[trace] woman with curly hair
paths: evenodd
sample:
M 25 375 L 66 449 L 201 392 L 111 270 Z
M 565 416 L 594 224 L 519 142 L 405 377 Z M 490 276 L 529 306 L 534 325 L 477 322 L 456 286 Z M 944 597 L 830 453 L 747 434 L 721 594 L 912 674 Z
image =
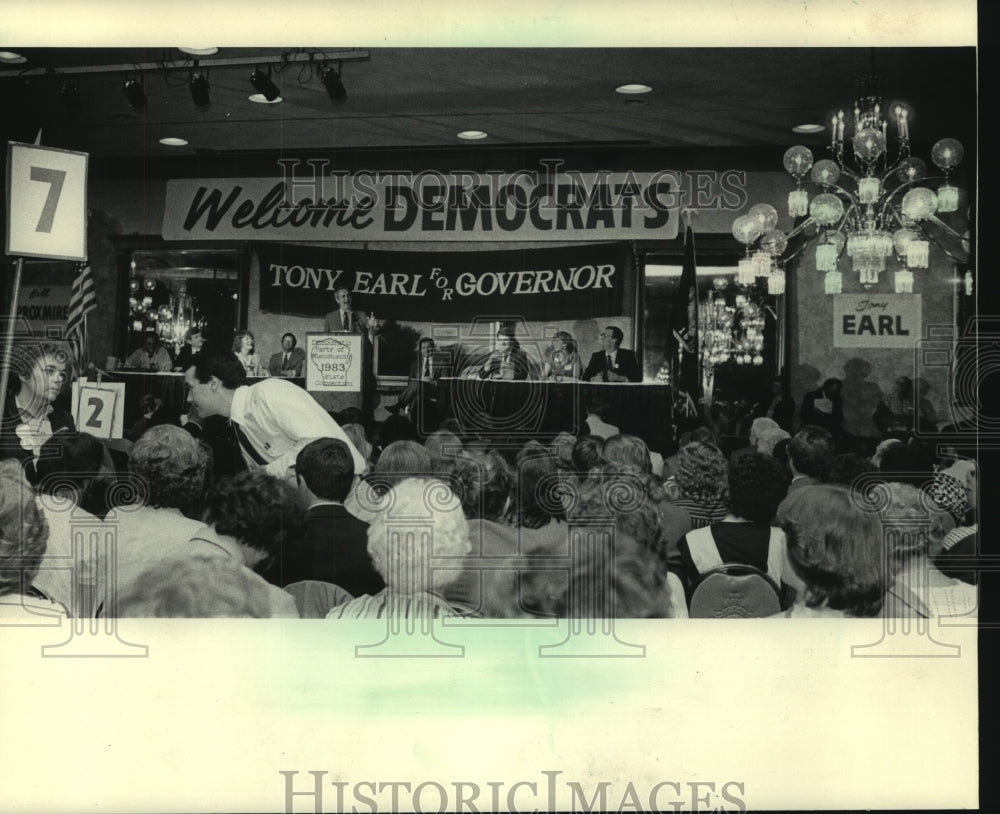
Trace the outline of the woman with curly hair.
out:
M 457 580 L 461 572 L 461 563 L 470 550 L 469 528 L 458 499 L 446 483 L 437 479 L 409 477 L 393 484 L 383 497 L 383 510 L 375 515 L 368 529 L 368 550 L 376 569 L 383 577 L 386 587 L 374 595 L 366 594 L 331 609 L 326 618 L 425 618 L 456 615 L 472 615 L 471 611 L 448 601 L 436 591 L 447 585 L 446 574 Z M 456 569 L 446 569 L 449 562 L 455 563 Z M 434 576 L 439 567 L 443 573 Z
M 689 531 L 680 542 L 680 565 L 676 570 L 685 587 L 689 602 L 694 588 L 703 574 L 722 564 L 735 563 L 750 565 L 767 574 L 777 586 L 784 581 L 785 539 L 781 529 L 771 525 L 779 505 L 787 493 L 788 477 L 781 465 L 768 455 L 750 450 L 734 455 L 728 467 L 728 512 L 722 521 Z
M 581 365 L 575 342 L 571 334 L 565 331 L 559 331 L 554 336 L 550 347 L 546 349 L 542 379 L 549 380 L 580 379 Z
M 877 513 L 863 510 L 852 498 L 850 490 L 844 486 L 821 484 L 805 490 L 781 525 L 786 535 L 788 561 L 802 585 L 802 591 L 784 615 L 795 618 L 836 617 L 876 617 L 882 612 L 886 590 L 886 558 L 882 523 Z
M 259 355 L 255 350 L 255 341 L 253 333 L 248 330 L 237 331 L 234 337 L 232 349 L 234 354 L 243 367 L 248 377 L 264 377 L 268 375 L 266 370 L 262 364 Z
M 397 483 L 407 478 L 429 476 L 432 470 L 432 458 L 430 452 L 421 444 L 413 440 L 397 440 L 387 445 L 380 455 L 371 472 L 362 479 L 358 480 L 344 504 L 351 514 L 367 523 L 371 523 L 373 515 L 380 511 L 379 505 L 383 496 Z
M 690 516 L 693 528 L 698 528 L 722 521 L 728 513 L 727 463 L 724 455 L 716 446 L 702 442 L 693 442 L 682 447 L 677 454 L 676 471 L 673 477 L 673 487 L 678 495 L 673 500 L 674 504 L 686 510 Z M 672 486 L 668 484 L 668 492 Z
M 33 586 L 46 551 L 49 530 L 44 515 L 36 502 L 34 493 L 17 461 L 1 461 L 0 466 L 0 618 L 20 617 L 67 616 L 66 608 Z

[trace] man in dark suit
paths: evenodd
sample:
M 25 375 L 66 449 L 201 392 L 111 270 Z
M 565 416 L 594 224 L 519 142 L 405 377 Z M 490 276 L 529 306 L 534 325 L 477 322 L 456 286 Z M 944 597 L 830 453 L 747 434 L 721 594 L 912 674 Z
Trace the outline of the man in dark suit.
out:
M 602 349 L 593 354 L 582 376 L 583 381 L 600 382 L 641 382 L 643 377 L 641 369 L 633 351 L 620 347 L 624 337 L 622 332 L 617 326 L 608 326 L 600 333 L 599 338 Z
M 272 376 L 301 377 L 306 356 L 304 350 L 297 347 L 297 339 L 293 333 L 285 333 L 282 337 L 282 351 L 273 355 L 270 359 L 268 366 L 268 374 Z
M 296 460 L 296 478 L 299 490 L 308 507 L 306 532 L 301 551 L 284 552 L 285 584 L 305 579 L 320 580 L 338 585 L 356 596 L 379 593 L 385 586 L 383 579 L 374 566 L 367 550 L 368 524 L 350 514 L 343 505 L 354 479 L 354 463 L 347 445 L 338 439 L 320 438 L 305 446 L 298 454 Z
M 521 349 L 515 337 L 513 329 L 504 327 L 497 332 L 497 349 L 488 355 L 481 368 L 479 374 L 480 378 L 489 379 L 522 380 L 530 378 L 531 366 L 525 351 Z
M 446 374 L 449 365 L 446 358 L 436 351 L 434 340 L 429 337 L 424 337 L 419 340 L 415 357 L 410 363 L 407 386 L 400 394 L 396 403 L 385 408 L 392 413 L 397 413 L 409 407 L 414 413 L 414 425 L 426 427 L 436 426 L 439 395 L 438 385 L 442 376 Z
M 374 324 L 366 312 L 354 310 L 351 305 L 351 295 L 349 289 L 342 286 L 335 289 L 334 296 L 339 308 L 326 314 L 324 328 L 325 332 L 346 332 L 364 335 L 368 335 Z

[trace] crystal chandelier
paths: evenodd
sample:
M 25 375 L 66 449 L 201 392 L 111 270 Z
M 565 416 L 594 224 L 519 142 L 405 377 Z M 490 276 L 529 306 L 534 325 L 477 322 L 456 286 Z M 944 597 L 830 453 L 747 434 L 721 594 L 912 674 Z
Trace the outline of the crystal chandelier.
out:
M 814 162 L 813 152 L 801 145 L 787 149 L 782 163 L 797 184 L 787 200 L 790 216 L 806 219 L 786 235 L 775 227 L 778 219 L 772 207 L 759 203 L 733 222 L 733 235 L 746 246 L 747 256 L 740 264 L 738 279 L 744 285 L 766 276 L 770 293 L 784 293 L 784 271 L 780 268 L 814 240 L 816 269 L 824 274 L 825 293 L 839 293 L 843 290 L 842 257 L 846 253 L 861 285 L 866 289 L 877 284 L 889 258 L 895 254 L 902 266 L 894 273 L 896 293 L 913 293 L 913 269 L 928 268 L 931 239 L 956 262 L 968 261 L 967 241 L 958 253 L 949 250 L 935 234 L 935 230 L 958 241 L 964 237 L 936 216 L 958 210 L 959 189 L 949 183 L 950 172 L 963 160 L 963 145 L 952 137 L 939 140 L 932 148 L 931 159 L 944 175 L 928 178 L 926 162 L 910 154 L 909 107 L 900 103 L 887 110 L 877 90 L 878 77 L 871 75 L 861 78 L 852 118 L 839 109 L 830 119 L 830 157 Z M 804 232 L 808 239 L 790 255 L 785 253 L 792 239 Z M 889 119 L 897 136 L 895 158 L 889 155 Z M 804 183 L 815 185 L 821 191 L 810 200 Z M 850 136 L 852 158 L 845 152 L 845 136 Z M 920 182 L 941 181 L 936 191 Z
M 724 291 L 727 285 L 725 278 L 716 278 L 713 282 L 714 289 L 699 307 L 699 330 L 703 368 L 714 367 L 731 361 L 735 363 L 759 366 L 763 364 L 764 328 L 765 317 L 762 308 L 742 294 L 736 295 L 733 305 L 728 304 Z

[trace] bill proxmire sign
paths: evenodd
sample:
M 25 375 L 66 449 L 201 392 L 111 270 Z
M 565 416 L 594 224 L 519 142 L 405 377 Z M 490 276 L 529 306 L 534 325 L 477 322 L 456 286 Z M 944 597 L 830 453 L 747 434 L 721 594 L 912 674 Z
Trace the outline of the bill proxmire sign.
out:
M 913 348 L 915 342 L 922 336 L 922 301 L 920 295 L 858 294 L 834 294 L 833 317 L 833 346 L 849 348 L 865 347 L 874 348 Z

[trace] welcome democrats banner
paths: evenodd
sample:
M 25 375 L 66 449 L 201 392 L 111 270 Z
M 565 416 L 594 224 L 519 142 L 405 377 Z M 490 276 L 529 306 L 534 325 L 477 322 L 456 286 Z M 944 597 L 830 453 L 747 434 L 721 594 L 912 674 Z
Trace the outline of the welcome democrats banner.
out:
M 342 285 L 351 291 L 353 306 L 382 318 L 429 321 L 464 321 L 478 315 L 520 316 L 530 321 L 565 315 L 584 317 L 621 314 L 626 271 L 631 259 L 626 244 L 617 243 L 524 251 L 460 252 L 407 252 L 322 248 L 276 243 L 261 243 L 254 246 L 260 267 L 260 311 L 321 316 L 337 308 L 333 292 Z
M 681 189 L 682 175 L 674 171 L 630 173 L 560 171 L 556 165 L 542 171 L 496 172 L 359 172 L 352 175 L 327 172 L 324 161 L 289 161 L 280 162 L 284 171 L 281 178 L 235 179 L 168 179 L 162 235 L 169 240 L 220 239 L 314 241 L 361 240 L 413 240 L 456 241 L 482 239 L 502 241 L 671 239 L 678 234 L 678 210 L 692 192 Z M 730 197 L 740 204 L 736 180 L 719 177 L 704 183 L 702 193 Z

